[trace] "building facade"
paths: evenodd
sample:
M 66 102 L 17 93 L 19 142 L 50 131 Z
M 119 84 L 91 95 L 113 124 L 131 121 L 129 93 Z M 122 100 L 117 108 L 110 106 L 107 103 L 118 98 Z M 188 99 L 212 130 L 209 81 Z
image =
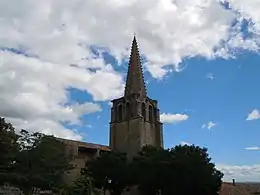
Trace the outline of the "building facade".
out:
M 110 152 L 111 150 L 109 146 L 91 143 L 88 143 L 79 141 L 63 139 L 59 138 L 59 140 L 66 144 L 67 150 L 68 153 L 73 156 L 73 159 L 71 163 L 75 168 L 65 175 L 65 179 L 67 184 L 71 183 L 81 176 L 81 169 L 86 167 L 85 166 L 86 162 L 92 159 L 97 157 L 103 153 L 106 152 Z

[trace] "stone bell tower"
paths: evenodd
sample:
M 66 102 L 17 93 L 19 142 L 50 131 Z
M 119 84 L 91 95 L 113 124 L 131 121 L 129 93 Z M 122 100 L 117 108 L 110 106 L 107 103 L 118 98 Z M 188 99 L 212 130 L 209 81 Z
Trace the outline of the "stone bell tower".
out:
M 134 37 L 132 44 L 128 70 L 125 88 L 124 96 L 118 99 L 112 100 L 113 105 L 111 109 L 110 136 L 110 146 L 112 150 L 116 150 L 121 152 L 125 152 L 130 157 L 136 155 L 141 149 L 145 145 L 150 145 L 158 147 L 163 147 L 163 141 L 162 124 L 160 121 L 160 117 L 159 110 L 157 106 L 157 101 L 150 99 L 147 95 L 143 74 L 136 38 Z

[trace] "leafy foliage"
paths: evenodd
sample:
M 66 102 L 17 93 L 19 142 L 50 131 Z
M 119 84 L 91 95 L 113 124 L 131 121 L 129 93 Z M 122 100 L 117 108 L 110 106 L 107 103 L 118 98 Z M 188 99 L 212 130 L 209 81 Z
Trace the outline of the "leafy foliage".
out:
M 144 146 L 142 150 L 139 153 L 133 160 L 131 164 L 131 169 L 133 174 L 132 179 L 132 184 L 138 184 L 142 192 L 150 195 L 157 194 L 158 192 L 162 187 L 162 182 L 164 178 L 165 174 L 164 173 L 167 168 L 169 161 L 169 154 L 167 150 L 163 150 L 162 148 L 157 148 L 149 146 Z
M 187 194 L 199 194 L 210 195 L 217 194 L 220 189 L 221 185 L 221 180 L 223 176 L 221 172 L 216 169 L 214 164 L 210 162 L 211 160 L 207 152 L 207 148 L 201 148 L 197 146 L 181 146 L 179 145 L 172 149 L 171 153 L 173 157 L 174 174 L 171 180 L 177 185 L 173 189 L 169 189 L 174 193 Z M 181 188 L 180 186 L 186 186 L 185 188 Z
M 160 191 L 164 195 L 172 194 L 187 195 L 199 194 L 208 195 L 216 195 L 220 190 L 223 174 L 216 169 L 214 164 L 210 162 L 210 159 L 207 153 L 207 149 L 194 146 L 182 146 L 178 145 L 170 150 L 157 149 L 149 146 L 144 147 L 137 157 L 133 161 L 133 166 L 136 184 L 139 185 L 141 191 L 145 194 L 149 195 L 156 194 Z
M 157 148 L 150 146 L 145 146 L 131 162 L 128 162 L 125 154 L 114 152 L 104 154 L 88 163 L 85 174 L 88 174 L 93 179 L 95 187 L 107 189 L 109 190 L 111 194 L 120 194 L 128 186 L 138 185 L 143 194 L 154 195 L 161 193 L 163 195 L 175 194 L 184 195 L 192 195 L 196 194 L 211 195 L 217 195 L 220 190 L 223 174 L 217 170 L 208 155 L 207 149 L 196 146 L 179 146 L 166 150 L 161 148 Z
M 20 145 L 20 150 L 21 149 L 16 158 L 15 168 L 12 175 L 12 184 L 18 187 L 27 194 L 34 188 L 39 188 L 47 190 L 55 190 L 63 184 L 63 180 L 64 174 L 68 171 L 73 168 L 70 164 L 70 156 L 66 154 L 66 150 L 65 145 L 54 137 L 45 135 L 38 133 L 29 134 L 27 131 L 23 130 L 21 132 Z
M 86 164 L 86 168 L 82 170 L 82 177 L 74 183 L 73 187 L 68 191 L 69 195 L 100 194 L 102 190 L 108 190 L 111 195 L 120 195 L 127 187 L 137 185 L 144 194 L 151 195 L 155 195 L 160 192 L 163 195 L 177 194 L 182 195 L 192 195 L 196 194 L 211 195 L 218 195 L 221 186 L 223 174 L 216 169 L 209 156 L 206 148 L 201 148 L 197 146 L 184 146 L 178 145 L 171 149 L 166 150 L 149 146 L 143 147 L 139 154 L 130 161 L 127 158 L 126 154 L 113 151 L 113 152 L 104 153 L 98 157 L 93 159 Z M 65 185 L 63 178 L 65 173 L 74 168 L 70 165 L 71 157 L 67 152 L 65 144 L 54 137 L 45 135 L 40 133 L 30 133 L 25 130 L 21 130 L 20 135 L 16 134 L 13 126 L 0 117 L 0 185 L 6 182 L 21 189 L 26 194 L 30 194 L 33 188 L 38 188 L 55 191 Z
M 119 195 L 124 189 L 128 183 L 128 163 L 126 154 L 117 152 L 108 152 L 110 153 L 105 153 L 93 160 L 87 163 L 87 168 L 85 173 L 89 174 L 92 179 L 93 177 L 93 183 L 95 187 L 100 189 L 102 188 L 105 190 L 109 190 L 111 195 Z
M 16 135 L 12 124 L 6 122 L 5 119 L 0 117 L 0 185 L 4 183 L 9 181 L 9 176 L 8 178 L 9 173 L 13 168 L 13 164 L 15 160 L 16 155 L 19 149 L 19 144 L 17 143 L 18 137 L 17 133 Z
M 82 177 L 75 181 L 73 185 L 68 189 L 68 194 L 71 195 L 86 195 L 90 194 L 90 185 L 89 178 L 87 178 L 83 176 L 84 177 Z
M 98 189 L 94 187 L 92 182 L 92 178 L 90 177 L 89 176 L 87 172 L 85 173 L 82 172 L 82 174 L 80 178 L 74 182 L 74 184 L 70 187 L 68 191 L 68 195 L 99 195 L 103 194 L 102 189 Z M 84 169 L 83 171 L 85 171 Z

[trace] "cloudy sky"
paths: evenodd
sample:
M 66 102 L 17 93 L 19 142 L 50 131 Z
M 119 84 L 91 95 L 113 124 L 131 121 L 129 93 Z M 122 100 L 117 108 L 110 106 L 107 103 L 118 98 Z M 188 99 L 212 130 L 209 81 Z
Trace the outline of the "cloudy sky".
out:
M 22 0 L 0 0 L 0 115 L 13 123 L 17 129 L 23 128 L 55 135 L 60 137 L 104 144 L 108 144 L 108 127 L 110 116 L 110 100 L 120 96 L 123 91 L 130 46 L 134 33 L 136 33 L 144 67 L 147 86 L 150 97 L 158 100 L 161 113 L 161 119 L 164 123 L 164 133 L 165 147 L 171 147 L 177 144 L 194 144 L 207 147 L 213 160 L 224 173 L 227 181 L 234 177 L 239 181 L 260 181 L 260 93 L 259 89 L 260 77 L 260 0 L 130 0 L 126 1 L 114 0 L 101 1 L 97 0 Z

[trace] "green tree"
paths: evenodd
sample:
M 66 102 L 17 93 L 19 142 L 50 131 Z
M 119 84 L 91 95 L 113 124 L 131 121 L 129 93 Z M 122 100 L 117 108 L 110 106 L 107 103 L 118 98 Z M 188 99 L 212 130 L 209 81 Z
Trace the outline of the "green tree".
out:
M 98 189 L 94 187 L 92 180 L 93 179 L 89 176 L 88 172 L 84 172 L 87 170 L 85 169 L 83 169 L 81 175 L 81 177 L 73 183 L 73 185 L 69 187 L 68 191 L 68 195 L 99 195 L 103 194 L 102 191 L 102 189 Z
M 170 155 L 169 150 L 165 150 L 161 148 L 158 148 L 150 146 L 144 146 L 140 152 L 138 154 L 133 160 L 130 167 L 131 167 L 131 172 L 133 173 L 131 179 L 131 185 L 138 185 L 143 194 L 152 195 L 156 195 L 162 188 L 162 184 L 167 175 L 168 168 L 170 160 Z
M 24 130 L 22 130 L 20 139 L 19 139 L 21 150 L 18 154 L 16 160 L 12 183 L 14 185 L 21 189 L 25 194 L 31 194 L 33 188 L 38 188 L 46 190 L 52 190 L 54 191 L 64 184 L 64 174 L 73 168 L 70 164 L 71 156 L 67 154 L 65 144 L 54 137 L 45 135 L 40 133 L 33 133 L 31 134 Z
M 208 155 L 207 149 L 194 146 L 183 146 L 179 145 L 170 150 L 166 150 L 149 146 L 145 146 L 139 154 L 134 159 L 132 163 L 132 173 L 134 174 L 133 183 L 138 185 L 143 194 L 152 195 L 157 195 L 159 192 L 163 195 L 177 194 L 182 195 L 192 195 L 196 194 L 211 195 L 217 195 L 221 186 L 221 181 L 223 174 L 217 170 Z
M 186 145 L 183 146 L 179 145 L 173 148 L 172 148 L 170 152 L 172 157 L 171 166 L 172 168 L 169 169 L 169 174 L 164 185 L 163 190 L 163 194 L 171 194 L 190 195 L 195 194 L 212 195 L 218 195 L 221 187 L 223 174 L 215 168 L 215 164 L 211 162 L 211 158 L 209 156 L 206 148 L 201 148 L 194 145 L 190 146 Z
M 7 123 L 4 118 L 0 118 L 0 185 L 5 184 L 3 183 L 8 183 L 10 179 L 9 174 L 13 167 L 15 160 L 16 155 L 19 149 L 19 144 L 17 143 L 18 137 L 18 136 L 15 132 L 15 130 L 11 123 Z
M 113 195 L 120 195 L 127 185 L 128 183 L 128 163 L 126 154 L 117 152 L 110 152 L 108 153 L 104 153 L 98 157 L 90 161 L 86 164 L 86 169 L 85 174 L 88 173 L 93 180 L 93 183 L 96 188 L 105 190 L 109 190 L 110 194 Z
M 89 178 L 82 176 L 82 177 L 75 181 L 72 186 L 69 187 L 68 192 L 69 195 L 91 195 L 90 188 L 90 184 L 91 186 L 89 179 Z

